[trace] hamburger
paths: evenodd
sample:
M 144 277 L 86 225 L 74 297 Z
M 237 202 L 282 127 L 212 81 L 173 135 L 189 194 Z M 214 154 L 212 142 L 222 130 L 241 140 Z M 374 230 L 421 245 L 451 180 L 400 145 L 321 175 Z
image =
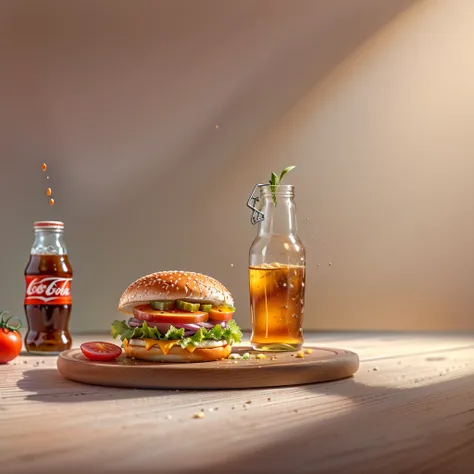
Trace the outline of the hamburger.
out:
M 232 344 L 240 342 L 242 338 L 242 331 L 232 318 L 235 312 L 234 302 L 231 293 L 219 282 L 213 278 L 199 273 L 180 271 L 161 271 L 144 276 L 131 283 L 121 296 L 118 305 L 118 310 L 130 316 L 128 320 L 115 320 L 112 324 L 111 331 L 114 338 L 120 337 L 125 354 L 131 358 L 148 361 L 171 362 L 196 362 L 211 361 L 227 358 L 232 350 Z

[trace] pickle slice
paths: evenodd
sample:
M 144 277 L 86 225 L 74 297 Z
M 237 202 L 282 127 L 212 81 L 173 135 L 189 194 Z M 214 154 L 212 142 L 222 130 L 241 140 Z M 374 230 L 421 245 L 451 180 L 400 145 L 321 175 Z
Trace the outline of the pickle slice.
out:
M 151 308 L 155 310 L 162 310 L 167 311 L 173 309 L 174 305 L 174 301 L 151 301 L 150 304 Z
M 180 309 L 192 312 L 198 311 L 200 307 L 200 303 L 192 303 L 180 300 L 176 300 L 175 304 L 178 309 Z
M 201 311 L 208 312 L 212 309 L 212 304 L 201 304 L 200 309 Z

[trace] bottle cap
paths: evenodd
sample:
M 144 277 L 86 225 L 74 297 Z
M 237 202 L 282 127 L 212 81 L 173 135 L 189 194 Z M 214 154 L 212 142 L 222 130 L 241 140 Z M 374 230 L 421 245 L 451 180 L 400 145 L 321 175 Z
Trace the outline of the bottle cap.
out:
M 34 223 L 34 229 L 60 229 L 64 229 L 64 223 L 60 221 L 37 221 L 35 222 Z

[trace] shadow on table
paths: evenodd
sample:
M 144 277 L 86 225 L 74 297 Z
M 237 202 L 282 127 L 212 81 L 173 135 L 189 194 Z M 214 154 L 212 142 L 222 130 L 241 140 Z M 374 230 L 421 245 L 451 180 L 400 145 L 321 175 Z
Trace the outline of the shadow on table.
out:
M 167 395 L 177 390 L 153 390 L 121 388 L 91 385 L 78 382 L 71 381 L 65 378 L 55 369 L 42 369 L 38 368 L 25 371 L 22 378 L 17 383 L 18 388 L 26 392 L 32 392 L 25 397 L 30 400 L 53 403 L 88 402 L 108 400 L 117 400 L 138 398 L 145 397 L 158 397 Z
M 338 381 L 304 386 L 308 396 L 304 403 L 299 403 L 298 411 L 277 406 L 268 416 L 281 418 L 281 425 L 270 423 L 276 433 L 271 433 L 270 443 L 261 438 L 254 448 L 237 449 L 235 454 L 227 450 L 225 468 L 226 474 L 272 472 L 272 474 L 349 472 L 353 474 L 364 473 L 446 473 L 471 474 L 474 458 L 474 375 L 445 380 L 427 385 L 393 388 L 382 385 L 368 385 L 359 381 L 356 377 Z M 22 390 L 33 393 L 26 395 L 29 400 L 57 403 L 81 402 L 167 396 L 176 390 L 145 390 L 95 386 L 66 380 L 56 369 L 37 369 L 27 370 L 17 386 Z M 196 459 L 196 469 L 186 469 L 188 474 L 205 474 L 222 468 L 222 458 L 217 455 L 215 463 L 208 455 L 205 459 Z M 233 428 L 231 424 L 226 427 L 226 436 L 232 438 Z M 247 428 L 250 433 L 255 423 L 250 417 Z M 272 394 L 272 402 L 278 401 L 278 390 Z M 259 394 L 262 389 L 255 389 L 250 391 Z M 325 401 L 321 411 L 321 400 Z M 181 391 L 186 395 L 191 391 Z M 204 394 L 210 391 L 197 391 Z
M 291 414 L 275 410 L 274 416 L 282 417 L 281 439 L 267 444 L 261 439 L 255 449 L 248 449 L 243 456 L 241 451 L 234 457 L 228 450 L 225 470 L 227 474 L 269 472 L 273 474 L 304 473 L 377 473 L 469 474 L 473 473 L 474 450 L 474 374 L 424 386 L 397 389 L 381 385 L 370 386 L 351 378 L 329 383 L 307 385 L 307 392 L 316 398 L 308 398 L 307 405 Z M 220 468 L 220 463 L 211 464 L 207 458 L 204 466 L 197 462 L 197 469 L 185 471 L 190 474 L 206 474 Z M 337 395 L 337 400 L 327 399 L 326 411 L 311 411 L 312 406 L 321 405 L 320 395 Z M 308 418 L 301 418 L 306 410 Z M 229 428 L 227 436 L 233 436 Z M 249 432 L 253 423 L 249 422 Z
M 46 353 L 42 354 L 39 356 L 36 354 L 29 353 L 28 351 L 24 350 L 22 350 L 19 355 L 20 356 L 24 358 L 32 358 L 36 360 L 39 357 L 44 357 L 46 361 L 47 360 L 50 360 L 58 357 L 58 355 L 56 354 L 50 354 Z

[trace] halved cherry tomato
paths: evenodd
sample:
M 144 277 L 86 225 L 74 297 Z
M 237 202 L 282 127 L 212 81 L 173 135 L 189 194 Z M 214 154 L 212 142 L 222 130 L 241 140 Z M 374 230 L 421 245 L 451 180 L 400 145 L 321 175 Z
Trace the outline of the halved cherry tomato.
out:
M 133 310 L 134 317 L 139 320 L 146 321 L 182 324 L 193 324 L 207 321 L 209 318 L 209 314 L 201 311 L 192 312 L 176 309 L 165 311 L 152 309 L 149 303 L 135 307 Z
M 222 306 L 223 307 L 212 308 L 209 313 L 210 319 L 221 321 L 228 321 L 232 319 L 234 312 L 235 311 L 231 308 Z
M 106 342 L 94 341 L 82 343 L 80 347 L 82 352 L 88 359 L 98 361 L 104 361 L 113 360 L 122 354 L 122 349 L 118 346 L 112 343 Z

